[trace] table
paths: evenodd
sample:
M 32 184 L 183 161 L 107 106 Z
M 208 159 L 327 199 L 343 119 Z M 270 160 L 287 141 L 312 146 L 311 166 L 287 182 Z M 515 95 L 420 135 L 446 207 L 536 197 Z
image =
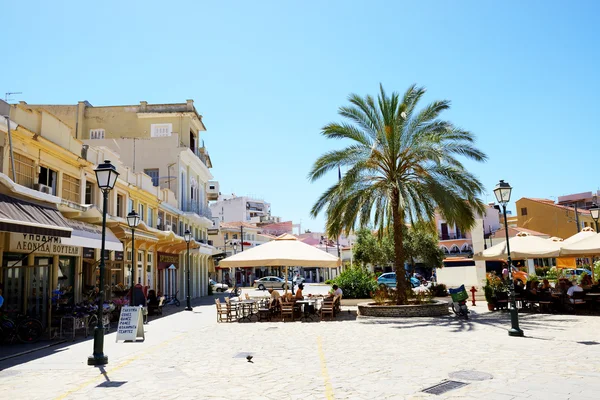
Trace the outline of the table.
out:
M 590 305 L 590 309 L 593 309 L 593 306 L 597 304 L 598 299 L 600 299 L 600 293 L 594 293 L 586 292 L 586 295 L 584 296 L 591 298 Z
M 296 304 L 299 304 L 303 306 L 303 313 L 300 319 L 303 321 L 308 321 L 309 319 L 313 321 L 312 315 L 310 313 L 310 308 L 308 307 L 307 306 L 313 303 L 316 303 L 316 299 L 303 299 L 305 300 L 300 300 L 296 301 Z
M 256 300 L 243 300 L 236 303 L 242 306 L 242 316 L 238 321 L 238 322 L 242 322 L 244 320 L 248 320 L 248 322 L 251 322 L 251 318 L 257 314 L 254 311 L 254 307 L 257 302 Z M 248 314 L 246 315 L 244 311 L 247 307 L 249 310 Z

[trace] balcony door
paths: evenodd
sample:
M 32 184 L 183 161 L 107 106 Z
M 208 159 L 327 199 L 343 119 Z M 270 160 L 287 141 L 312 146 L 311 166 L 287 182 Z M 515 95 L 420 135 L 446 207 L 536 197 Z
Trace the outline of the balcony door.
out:
M 448 240 L 449 238 L 448 231 L 448 227 L 446 223 L 441 223 L 441 232 L 442 240 Z

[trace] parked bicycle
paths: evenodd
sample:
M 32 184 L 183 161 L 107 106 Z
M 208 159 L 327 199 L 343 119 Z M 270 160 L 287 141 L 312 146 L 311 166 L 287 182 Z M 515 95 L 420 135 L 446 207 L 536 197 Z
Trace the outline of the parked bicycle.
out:
M 4 314 L 0 314 L 0 343 L 13 343 L 17 339 L 23 343 L 35 343 L 40 339 L 44 331 L 42 324 L 39 320 L 26 316 L 17 316 L 16 322 L 14 321 Z
M 180 302 L 177 297 L 177 296 L 179 292 L 178 290 L 175 294 L 169 297 L 167 297 L 165 304 L 166 305 L 174 305 L 177 307 L 181 306 L 180 305 Z

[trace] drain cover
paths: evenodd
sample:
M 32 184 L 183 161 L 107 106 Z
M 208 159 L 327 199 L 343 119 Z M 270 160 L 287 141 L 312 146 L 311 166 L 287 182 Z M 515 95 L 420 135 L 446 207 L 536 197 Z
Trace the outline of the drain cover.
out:
M 96 386 L 97 387 L 107 388 L 112 387 L 119 387 L 128 382 L 125 381 L 106 381 Z
M 468 385 L 468 383 L 461 382 L 449 380 L 423 390 L 421 392 L 432 394 L 439 395 L 458 388 Z
M 595 341 L 580 341 L 576 343 L 587 345 L 599 345 L 600 343 Z
M 473 370 L 463 370 L 461 371 L 457 371 L 449 374 L 449 377 L 452 379 L 472 381 L 481 381 L 491 379 L 494 377 L 492 375 L 487 373 Z
M 252 356 L 253 354 L 249 352 L 239 352 L 232 357 L 235 358 L 245 358 L 250 355 Z

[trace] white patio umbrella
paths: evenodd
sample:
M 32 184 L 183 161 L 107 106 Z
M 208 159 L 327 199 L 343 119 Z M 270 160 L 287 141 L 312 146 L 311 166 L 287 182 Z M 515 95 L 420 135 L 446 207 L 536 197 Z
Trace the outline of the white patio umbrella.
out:
M 558 242 L 531 235 L 525 232 L 521 232 L 515 236 L 509 238 L 510 250 L 512 259 L 521 259 L 542 258 L 557 257 L 559 254 L 560 246 L 563 242 Z M 506 240 L 480 252 L 476 253 L 473 258 L 476 260 L 507 259 Z
M 301 267 L 313 267 L 336 268 L 341 266 L 341 260 L 337 257 L 330 254 L 315 247 L 299 241 L 295 236 L 288 234 L 283 234 L 272 241 L 231 256 L 224 259 L 219 262 L 221 267 L 245 267 L 280 266 L 285 267 L 286 285 L 287 292 L 287 273 L 288 267 L 300 266 Z
M 594 232 L 593 234 L 584 239 L 574 242 L 562 246 L 560 250 L 560 255 L 563 256 L 570 255 L 577 256 L 592 255 L 596 255 L 600 254 L 600 234 Z
M 581 231 L 574 235 L 568 238 L 563 241 L 563 246 L 572 244 L 596 235 L 596 233 L 593 228 L 589 227 L 584 227 Z

